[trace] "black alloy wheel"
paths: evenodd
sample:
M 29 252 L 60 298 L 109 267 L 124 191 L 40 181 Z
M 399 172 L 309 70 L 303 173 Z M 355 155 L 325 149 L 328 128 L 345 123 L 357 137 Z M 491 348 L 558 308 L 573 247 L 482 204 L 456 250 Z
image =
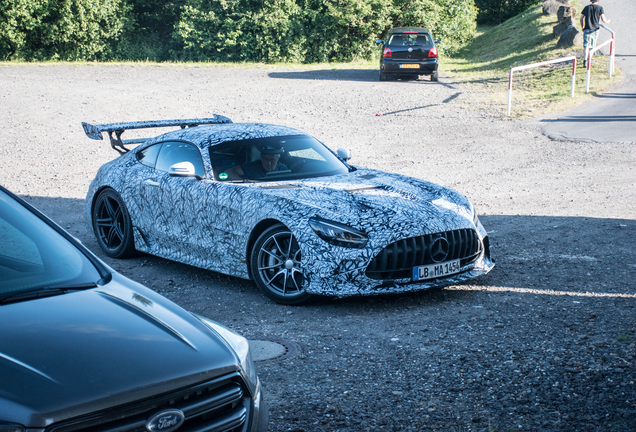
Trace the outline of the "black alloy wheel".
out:
M 99 245 L 106 255 L 112 258 L 125 258 L 131 256 L 134 251 L 134 240 L 131 219 L 124 203 L 120 196 L 113 189 L 104 189 L 98 196 L 93 207 L 92 218 L 93 228 Z
M 289 229 L 281 224 L 276 224 L 264 231 L 258 238 L 251 252 L 250 263 L 251 276 L 260 290 L 268 297 L 278 303 L 290 305 L 297 305 L 308 301 L 313 296 L 304 291 L 304 285 L 305 281 L 301 264 L 301 251 L 297 241 Z

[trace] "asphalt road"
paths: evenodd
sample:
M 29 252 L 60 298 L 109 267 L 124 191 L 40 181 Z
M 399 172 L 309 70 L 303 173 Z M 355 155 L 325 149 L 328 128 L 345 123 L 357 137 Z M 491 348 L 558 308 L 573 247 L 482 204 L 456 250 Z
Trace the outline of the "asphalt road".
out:
M 636 15 L 636 2 L 621 0 L 602 0 L 598 3 L 604 7 L 606 16 L 612 21 L 607 26 L 616 33 L 616 64 L 623 72 L 625 77 L 623 81 L 603 93 L 597 95 L 589 102 L 562 113 L 557 118 L 544 120 L 543 133 L 554 139 L 565 140 L 580 140 L 600 142 L 636 142 L 636 35 L 633 29 L 633 19 Z M 599 44 L 608 39 L 609 33 L 602 28 L 599 39 Z M 583 0 L 583 5 L 588 3 Z

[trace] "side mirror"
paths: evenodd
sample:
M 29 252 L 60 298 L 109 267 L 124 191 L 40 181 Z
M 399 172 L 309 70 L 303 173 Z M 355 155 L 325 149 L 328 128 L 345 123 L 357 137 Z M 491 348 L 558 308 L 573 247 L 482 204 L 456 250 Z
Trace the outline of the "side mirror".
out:
M 440 44 L 441 42 L 441 40 L 440 39 L 436 39 L 434 40 L 435 44 Z
M 379 39 L 374 42 L 378 45 L 380 45 L 384 43 L 383 40 Z
M 349 159 L 351 159 L 352 155 L 350 150 L 346 148 L 340 147 L 339 149 L 338 147 L 337 153 L 340 158 L 346 162 L 348 162 Z
M 186 162 L 180 162 L 175 164 L 170 167 L 168 172 L 170 176 L 179 177 L 195 177 L 199 179 L 202 177 L 196 175 L 194 165 L 190 162 L 184 161 Z

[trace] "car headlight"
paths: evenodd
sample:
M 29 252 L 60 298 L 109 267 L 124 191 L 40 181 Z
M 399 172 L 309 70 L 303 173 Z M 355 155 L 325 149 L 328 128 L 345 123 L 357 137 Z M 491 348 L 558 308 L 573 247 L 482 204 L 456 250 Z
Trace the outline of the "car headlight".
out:
M 256 388 L 258 380 L 255 367 L 252 359 L 248 340 L 225 327 L 205 317 L 192 313 L 195 317 L 217 334 L 234 350 L 239 360 L 240 366 L 245 377 L 251 386 L 251 391 Z
M 363 248 L 366 244 L 368 240 L 367 234 L 361 231 L 340 223 L 315 217 L 309 218 L 309 223 L 311 227 L 318 236 L 329 243 L 334 245 L 353 248 Z
M 477 227 L 478 227 L 480 222 L 479 221 L 478 215 L 476 209 L 474 205 L 471 206 L 472 212 L 473 222 L 476 228 Z

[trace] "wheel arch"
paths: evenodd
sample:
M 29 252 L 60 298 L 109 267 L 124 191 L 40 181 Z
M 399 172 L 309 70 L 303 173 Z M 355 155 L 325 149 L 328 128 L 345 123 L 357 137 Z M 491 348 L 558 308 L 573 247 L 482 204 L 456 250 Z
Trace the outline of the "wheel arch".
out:
M 91 227 L 92 225 L 92 217 L 94 212 L 97 199 L 102 192 L 107 189 L 111 189 L 121 197 L 121 195 L 116 189 L 111 186 L 107 185 L 103 185 L 98 188 L 93 194 L 91 203 L 90 207 L 91 215 Z
M 252 230 L 249 236 L 247 245 L 245 253 L 245 260 L 247 264 L 247 268 L 249 279 L 252 280 L 251 271 L 251 256 L 252 250 L 256 241 L 263 232 L 272 226 L 279 224 L 286 226 L 284 223 L 279 220 L 270 218 L 271 219 L 265 219 L 259 222 Z

